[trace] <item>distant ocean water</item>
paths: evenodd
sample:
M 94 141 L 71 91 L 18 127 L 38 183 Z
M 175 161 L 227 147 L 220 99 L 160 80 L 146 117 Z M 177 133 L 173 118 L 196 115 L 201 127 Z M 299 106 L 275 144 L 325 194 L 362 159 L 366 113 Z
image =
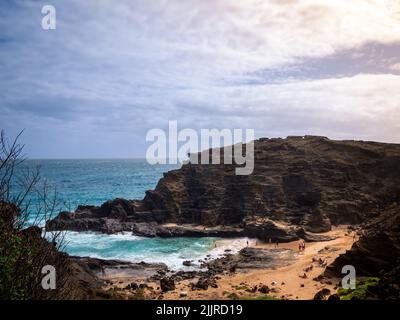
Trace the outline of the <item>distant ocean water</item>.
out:
M 60 200 L 64 201 L 68 207 L 63 209 L 75 210 L 78 204 L 100 205 L 107 200 L 119 197 L 129 199 L 143 199 L 146 190 L 154 189 L 158 181 L 162 177 L 164 172 L 179 168 L 179 165 L 150 165 L 143 159 L 89 159 L 66 159 L 64 160 L 28 160 L 23 163 L 24 167 L 33 168 L 39 167 L 41 176 L 51 187 L 56 189 Z M 198 260 L 209 254 L 214 257 L 222 254 L 226 248 L 236 251 L 245 246 L 247 239 L 223 240 L 212 238 L 175 238 L 171 239 L 151 238 L 146 238 L 135 236 L 127 232 L 113 235 L 109 235 L 90 232 L 66 232 L 66 244 L 65 251 L 72 255 L 96 257 L 106 259 L 118 259 L 136 262 L 164 262 L 172 269 L 184 269 L 189 267 L 183 267 L 182 262 L 189 259 Z M 215 249 L 215 240 L 219 245 Z
M 32 169 L 39 167 L 42 179 L 44 179 L 52 186 L 56 188 L 60 198 L 69 202 L 73 209 L 80 204 L 100 205 L 104 202 L 118 197 L 128 199 L 143 199 L 146 190 L 154 189 L 158 181 L 163 175 L 163 173 L 180 167 L 180 165 L 149 165 L 145 159 L 70 159 L 58 160 L 49 159 L 47 160 L 26 160 L 23 165 Z

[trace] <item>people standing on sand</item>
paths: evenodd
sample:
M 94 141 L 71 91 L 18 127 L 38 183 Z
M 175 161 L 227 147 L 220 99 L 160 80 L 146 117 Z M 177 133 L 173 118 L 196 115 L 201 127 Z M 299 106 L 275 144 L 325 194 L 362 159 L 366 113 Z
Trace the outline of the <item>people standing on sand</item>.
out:
M 300 240 L 299 243 L 299 252 L 303 252 L 305 249 L 305 242 L 304 240 Z
M 249 241 L 247 239 L 247 248 L 249 245 Z
M 278 239 L 276 242 L 276 247 L 278 247 L 279 243 Z

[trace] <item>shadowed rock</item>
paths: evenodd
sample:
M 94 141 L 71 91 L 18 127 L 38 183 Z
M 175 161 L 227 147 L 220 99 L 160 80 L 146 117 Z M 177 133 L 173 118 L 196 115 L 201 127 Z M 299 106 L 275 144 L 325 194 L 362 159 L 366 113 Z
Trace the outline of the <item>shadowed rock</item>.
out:
M 117 199 L 106 202 L 101 207 L 81 206 L 72 214 L 63 213 L 47 223 L 47 229 L 90 230 L 111 233 L 130 230 L 135 234 L 147 236 L 249 236 L 272 241 L 291 241 L 302 237 L 309 241 L 318 241 L 323 239 L 318 233 L 329 231 L 332 225 L 363 223 L 381 214 L 383 209 L 400 198 L 400 145 L 359 141 L 333 141 L 324 137 L 306 136 L 283 139 L 259 139 L 254 142 L 254 172 L 247 176 L 235 176 L 236 165 L 184 164 L 182 168 L 165 173 L 154 190 L 147 191 L 143 200 L 130 200 Z M 207 226 L 207 230 L 200 230 L 193 227 L 164 227 L 164 223 L 170 223 Z
M 378 298 L 389 299 L 400 299 L 400 208 L 396 203 L 385 210 L 383 210 L 381 215 L 366 224 L 361 231 L 360 239 L 344 254 L 340 255 L 325 271 L 325 275 L 333 277 L 342 277 L 341 272 L 343 266 L 347 265 L 351 265 L 355 267 L 357 277 L 367 276 L 380 278 L 379 284 L 371 290 Z

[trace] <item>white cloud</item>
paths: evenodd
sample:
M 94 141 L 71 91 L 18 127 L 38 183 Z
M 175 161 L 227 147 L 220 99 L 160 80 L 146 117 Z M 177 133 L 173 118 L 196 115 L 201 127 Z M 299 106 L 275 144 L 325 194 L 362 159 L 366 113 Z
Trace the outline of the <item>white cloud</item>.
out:
M 269 136 L 302 133 L 316 133 L 339 137 L 368 138 L 374 140 L 399 141 L 399 93 L 398 60 L 388 59 L 384 47 L 400 41 L 400 3 L 396 0 L 272 0 L 268 1 L 244 0 L 178 0 L 56 1 L 51 4 L 57 8 L 57 30 L 46 32 L 40 28 L 40 3 L 33 1 L 20 1 L 16 7 L 0 3 L 0 92 L 1 127 L 6 126 L 17 118 L 20 126 L 35 132 L 35 139 L 27 144 L 35 144 L 39 135 L 59 136 L 60 141 L 54 144 L 54 152 L 62 152 L 58 146 L 66 136 L 54 131 L 67 129 L 75 143 L 83 133 L 87 137 L 76 151 L 82 153 L 94 147 L 90 141 L 108 141 L 107 135 L 124 136 L 136 141 L 144 141 L 145 131 L 156 126 L 166 126 L 169 119 L 176 119 L 185 126 L 196 127 L 255 127 L 260 134 Z M 318 68 L 324 68 L 323 59 L 347 50 L 350 58 L 340 65 L 341 77 L 330 72 L 322 73 L 328 79 L 300 80 L 290 74 L 277 84 L 252 84 L 254 72 L 267 69 L 281 70 L 300 61 L 319 58 Z M 368 43 L 381 43 L 371 56 L 358 50 Z M 346 65 L 361 60 L 365 62 L 356 68 L 358 74 L 348 75 Z M 368 63 L 388 73 L 371 75 Z M 39 120 L 50 132 L 36 127 Z M 104 150 L 117 150 L 104 142 Z M 334 61 L 329 67 L 336 70 Z M 394 73 L 390 75 L 389 65 Z
M 392 65 L 391 64 L 390 69 L 394 71 L 399 71 L 400 73 L 400 63 L 397 63 Z
M 328 79 L 271 85 L 247 86 L 223 88 L 208 92 L 208 98 L 198 101 L 199 105 L 207 106 L 210 100 L 214 104 L 220 106 L 218 118 L 221 127 L 227 126 L 236 127 L 248 127 L 255 128 L 258 136 L 279 136 L 284 137 L 291 134 L 320 134 L 339 139 L 363 139 L 396 142 L 400 141 L 400 93 L 398 89 L 400 84 L 400 76 L 390 75 L 362 75 L 337 79 Z M 205 128 L 211 125 L 216 121 L 203 117 L 198 113 L 198 120 Z

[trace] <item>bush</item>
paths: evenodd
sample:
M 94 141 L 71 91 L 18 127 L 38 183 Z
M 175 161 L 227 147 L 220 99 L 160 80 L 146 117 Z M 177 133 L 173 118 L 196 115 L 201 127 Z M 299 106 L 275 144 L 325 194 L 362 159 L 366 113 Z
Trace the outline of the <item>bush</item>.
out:
M 356 285 L 356 289 L 348 289 L 340 288 L 338 291 L 341 300 L 353 300 L 351 299 L 363 300 L 367 298 L 368 294 L 369 288 L 377 285 L 379 281 L 379 278 L 373 277 L 368 277 L 366 278 L 362 278 L 357 280 Z
M 43 189 L 37 187 L 40 180 L 39 170 L 19 170 L 20 165 L 24 162 L 23 146 L 18 143 L 18 136 L 11 143 L 6 139 L 3 130 L 0 134 L 0 299 L 30 299 L 59 298 L 64 294 L 63 290 L 44 290 L 41 285 L 42 276 L 41 272 L 44 265 L 53 265 L 57 271 L 57 284 L 60 289 L 67 281 L 68 271 L 66 267 L 66 258 L 64 254 L 58 252 L 58 248 L 63 245 L 63 234 L 54 232 L 48 241 L 42 237 L 42 230 L 39 226 L 41 221 L 47 218 L 58 209 L 58 202 L 56 192 L 54 198 L 50 198 L 47 185 L 43 184 Z M 33 222 L 28 228 L 27 219 L 31 213 L 30 200 L 34 196 L 38 199 Z
M 36 270 L 34 265 L 35 249 L 28 245 L 26 238 L 10 230 L 6 230 L 4 222 L 0 218 L 0 298 L 13 300 L 18 299 L 27 299 L 30 295 L 30 287 L 34 282 Z

